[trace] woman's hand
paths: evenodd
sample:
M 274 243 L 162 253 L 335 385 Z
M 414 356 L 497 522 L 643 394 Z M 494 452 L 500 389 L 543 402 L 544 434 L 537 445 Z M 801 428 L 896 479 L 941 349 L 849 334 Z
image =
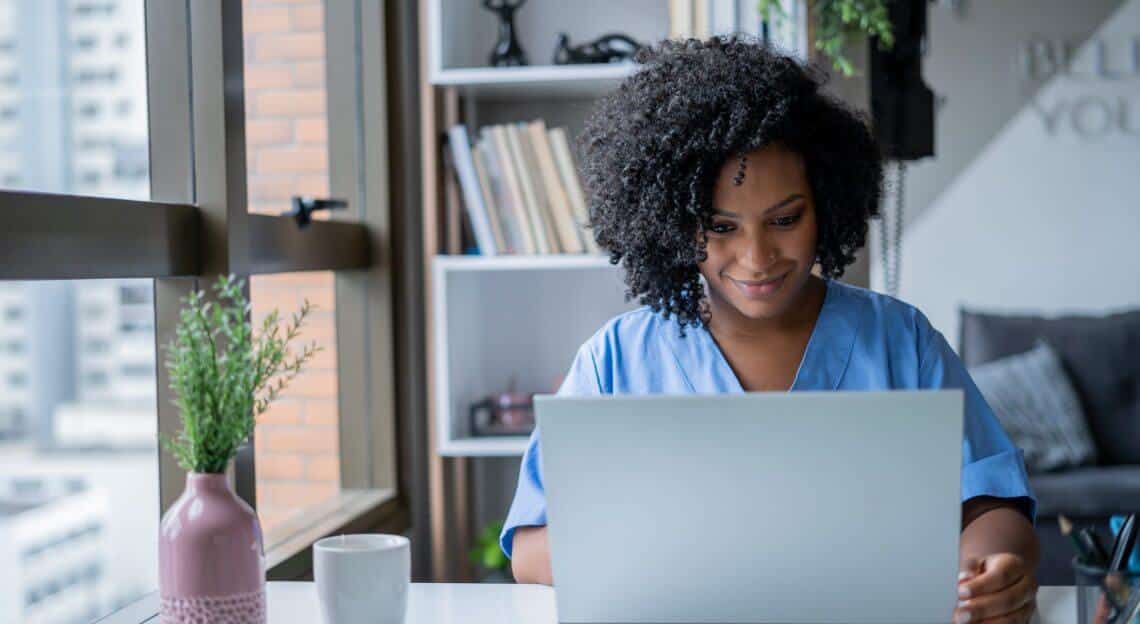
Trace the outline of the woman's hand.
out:
M 1033 571 L 1021 556 L 1011 553 L 997 553 L 981 558 L 971 558 L 966 561 L 958 583 L 959 603 L 953 614 L 953 621 L 957 624 L 973 623 L 996 624 L 1027 624 L 1035 609 L 1035 601 L 1038 585 Z

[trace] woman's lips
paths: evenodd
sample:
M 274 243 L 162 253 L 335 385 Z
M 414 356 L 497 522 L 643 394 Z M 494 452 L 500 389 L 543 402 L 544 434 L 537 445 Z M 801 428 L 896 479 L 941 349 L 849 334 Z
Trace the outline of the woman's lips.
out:
M 757 280 L 740 280 L 730 277 L 728 278 L 737 288 L 742 294 L 751 299 L 763 299 L 768 298 L 775 294 L 782 286 L 786 278 L 787 274 L 782 275 L 782 276 L 768 280 L 761 281 Z

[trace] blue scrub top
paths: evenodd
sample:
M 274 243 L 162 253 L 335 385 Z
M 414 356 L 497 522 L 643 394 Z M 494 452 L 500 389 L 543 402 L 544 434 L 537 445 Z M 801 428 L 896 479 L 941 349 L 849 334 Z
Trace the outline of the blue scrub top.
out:
M 1036 502 L 1030 490 L 1021 451 L 1012 444 L 947 341 L 916 308 L 888 296 L 828 279 L 824 302 L 790 391 L 812 390 L 963 389 L 965 407 L 961 483 L 962 501 L 981 495 L 1015 499 L 1035 524 Z M 687 327 L 683 337 L 678 323 L 644 308 L 614 318 L 581 346 L 559 391 L 558 395 L 741 393 L 743 388 L 707 328 Z M 503 550 L 510 558 L 514 530 L 521 526 L 544 526 L 547 522 L 538 432 L 533 433 L 522 461 L 516 493 L 499 540 Z

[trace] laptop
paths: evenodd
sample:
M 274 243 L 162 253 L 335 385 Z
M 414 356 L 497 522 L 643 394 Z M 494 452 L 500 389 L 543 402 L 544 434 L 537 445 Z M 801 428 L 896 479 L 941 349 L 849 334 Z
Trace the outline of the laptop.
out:
M 570 397 L 539 396 L 535 404 L 548 513 L 548 527 L 558 618 L 562 624 L 686 623 L 947 624 L 956 605 L 960 516 L 960 478 L 963 407 L 961 390 L 939 391 L 754 393 L 729 395 Z

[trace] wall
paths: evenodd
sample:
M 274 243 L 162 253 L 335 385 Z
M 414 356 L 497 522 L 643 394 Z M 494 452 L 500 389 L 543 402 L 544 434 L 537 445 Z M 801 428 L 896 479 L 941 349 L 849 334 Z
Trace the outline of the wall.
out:
M 921 308 L 952 342 L 957 343 L 959 306 L 1003 311 L 1096 312 L 1140 305 L 1140 280 L 1134 272 L 1140 260 L 1140 217 L 1136 199 L 1140 185 L 1140 0 L 1076 3 L 1049 0 L 1045 2 L 968 3 L 961 15 L 944 6 L 931 7 L 927 81 L 946 101 L 939 111 L 935 159 L 911 166 L 906 182 L 907 210 L 899 296 Z M 1077 51 L 1071 72 L 1051 73 L 1040 44 L 1026 66 L 1025 44 L 1036 36 L 1038 41 L 1069 40 Z M 876 249 L 872 285 L 880 289 L 882 282 Z

